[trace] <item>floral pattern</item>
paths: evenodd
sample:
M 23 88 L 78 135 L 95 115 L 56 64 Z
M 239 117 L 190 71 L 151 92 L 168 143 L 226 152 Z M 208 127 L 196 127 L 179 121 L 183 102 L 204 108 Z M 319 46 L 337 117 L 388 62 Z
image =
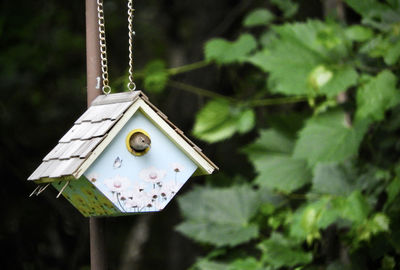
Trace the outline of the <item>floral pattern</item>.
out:
M 124 212 L 132 212 L 155 211 L 162 210 L 172 197 L 176 194 L 183 184 L 184 183 L 178 182 L 178 175 L 185 170 L 184 166 L 180 163 L 174 162 L 169 165 L 169 172 L 159 168 L 152 166 L 142 169 L 138 174 L 136 179 L 130 179 L 119 174 L 104 180 L 103 183 L 106 189 L 110 194 L 109 199 Z M 89 175 L 89 179 L 97 179 L 99 178 L 97 174 Z M 121 158 L 116 158 L 116 162 L 122 162 Z M 116 168 L 114 161 L 113 168 Z
M 165 171 L 161 170 L 159 170 L 153 166 L 151 167 L 150 167 L 141 171 L 140 174 L 140 178 L 150 183 L 155 184 L 160 183 L 161 180 L 165 177 L 166 173 Z
M 171 166 L 175 173 L 176 171 L 176 173 L 184 171 L 185 168 L 184 168 L 182 164 L 175 162 L 171 164 Z
M 122 177 L 118 175 L 113 178 L 109 178 L 105 180 L 104 179 L 104 183 L 109 189 L 112 193 L 121 194 L 122 191 L 124 191 L 129 188 L 131 184 L 130 181 L 127 177 Z

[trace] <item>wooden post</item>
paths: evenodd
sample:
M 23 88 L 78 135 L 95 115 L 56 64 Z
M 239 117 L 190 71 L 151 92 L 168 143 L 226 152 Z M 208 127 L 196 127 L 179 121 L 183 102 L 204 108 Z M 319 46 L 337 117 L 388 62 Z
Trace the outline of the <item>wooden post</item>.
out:
M 101 76 L 100 55 L 99 32 L 98 20 L 97 13 L 97 4 L 96 0 L 86 0 L 86 36 L 87 70 L 87 102 L 89 107 L 94 98 L 101 94 Z
M 101 74 L 100 59 L 99 36 L 97 13 L 97 4 L 96 0 L 85 0 L 86 10 L 86 37 L 87 71 L 87 106 L 89 107 L 94 98 L 101 94 L 101 80 L 100 82 Z M 91 270 L 107 270 L 105 247 L 104 224 L 104 219 L 91 217 L 89 221 L 90 233 L 90 256 Z
M 90 252 L 91 270 L 106 270 L 107 268 L 105 247 L 104 226 L 104 218 L 100 218 L 90 217 L 89 224 L 90 222 Z

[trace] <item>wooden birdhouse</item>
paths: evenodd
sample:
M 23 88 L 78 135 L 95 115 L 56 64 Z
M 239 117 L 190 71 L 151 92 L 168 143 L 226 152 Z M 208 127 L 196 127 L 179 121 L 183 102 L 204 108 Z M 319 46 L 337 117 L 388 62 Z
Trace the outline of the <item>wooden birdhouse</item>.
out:
M 41 164 L 28 179 L 40 185 L 35 192 L 39 194 L 47 185 L 51 184 L 85 216 L 115 216 L 136 213 L 159 211 L 163 209 L 192 175 L 201 175 L 210 174 L 218 167 L 209 160 L 196 145 L 192 142 L 160 111 L 155 107 L 141 91 L 121 93 L 98 96 L 84 114 L 76 121 L 71 129 L 60 139 L 58 144 L 43 160 Z

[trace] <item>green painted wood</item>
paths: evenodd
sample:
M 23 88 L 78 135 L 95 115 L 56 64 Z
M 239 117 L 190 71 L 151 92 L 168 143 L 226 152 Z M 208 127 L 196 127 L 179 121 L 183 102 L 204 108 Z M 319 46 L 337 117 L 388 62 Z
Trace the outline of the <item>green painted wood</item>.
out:
M 95 216 L 114 216 L 121 215 L 121 211 L 90 182 L 86 177 L 83 176 L 77 180 L 72 180 L 67 186 L 62 193 L 65 198 L 86 217 Z M 55 181 L 51 184 L 59 191 L 60 191 L 66 183 L 66 181 Z

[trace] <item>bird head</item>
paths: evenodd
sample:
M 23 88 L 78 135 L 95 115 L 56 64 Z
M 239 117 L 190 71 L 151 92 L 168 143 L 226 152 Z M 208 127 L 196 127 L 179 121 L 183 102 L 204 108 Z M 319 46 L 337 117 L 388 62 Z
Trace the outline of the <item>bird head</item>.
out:
M 137 152 L 142 152 L 149 148 L 151 144 L 151 141 L 149 137 L 145 134 L 141 132 L 135 132 L 131 137 L 129 143 L 130 141 L 130 144 L 131 148 Z

